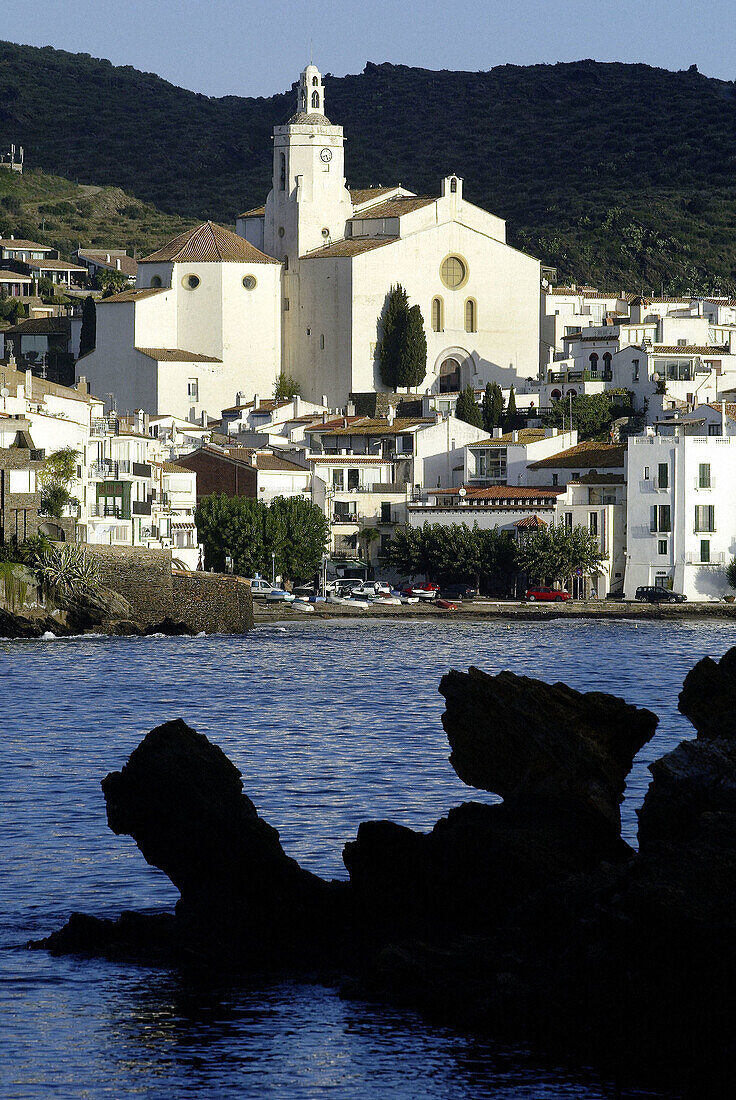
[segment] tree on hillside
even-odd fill
[[[483,427],[483,417],[481,409],[475,401],[474,392],[472,386],[468,385],[461,392],[458,397],[455,410],[455,416],[459,419],[477,427]]]
[[[522,539],[517,550],[517,562],[519,570],[525,574],[530,582],[549,584],[566,581],[579,571],[583,575],[599,574],[602,557],[597,537],[589,532],[587,528],[579,525],[573,528],[566,527],[562,522],[540,529]]]
[[[504,417],[504,421],[503,425],[506,431],[511,431],[518,426],[518,418],[516,406],[516,398],[513,384],[510,389],[508,403]]]
[[[415,305],[408,309],[399,343],[396,381],[398,386],[415,389],[422,383],[426,374],[427,354],[427,344],[422,314],[419,306]]]
[[[545,418],[545,426],[562,428],[566,423],[569,427],[570,409],[572,405],[572,426],[576,429],[581,440],[598,439],[607,439],[612,421],[617,417],[631,413],[631,394],[627,391],[609,391],[605,393],[587,395],[581,394],[573,397],[571,403],[568,397],[554,402],[550,411]]]
[[[293,580],[307,580],[317,571],[327,542],[328,524],[321,510],[303,497],[277,498],[269,506],[255,499],[212,494],[201,501],[194,515],[198,531],[205,548],[205,566],[224,573],[227,557],[232,559],[234,573],[251,577],[257,572],[269,577],[274,563],[276,572]]]
[[[92,351],[96,346],[96,308],[94,300],[91,296],[87,296],[84,300],[82,312],[82,323],[80,335],[80,348],[79,353],[80,357]]]
[[[68,446],[52,453],[45,460],[39,478],[41,489],[41,510],[47,515],[57,518],[62,516],[64,507],[71,502],[70,487],[77,475],[77,461],[80,453]]]
[[[104,291],[112,291],[113,294],[131,288],[127,278],[122,272],[115,270],[108,270],[100,268],[95,275],[94,282],[97,289]]]
[[[287,400],[299,395],[301,391],[300,384],[291,377],[282,372],[278,377],[274,385],[274,398],[277,400]]]
[[[501,427],[503,422],[504,408],[503,392],[498,384],[489,382],[486,386],[481,406],[482,410],[483,428],[490,433],[494,427]]]

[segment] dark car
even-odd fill
[[[562,602],[571,599],[570,593],[566,591],[545,587],[535,587],[527,590],[525,594],[525,599],[531,602],[538,601],[545,601]]]
[[[684,603],[688,599],[685,595],[664,588],[660,586],[641,586],[636,589],[635,600],[641,602],[653,602]]]
[[[472,585],[461,583],[454,583],[441,586],[440,593],[442,598],[452,600],[465,600],[472,599],[478,596],[478,590]]]

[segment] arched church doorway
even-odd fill
[[[460,388],[460,376],[461,370],[460,363],[455,358],[447,358],[440,364],[439,379],[439,393],[459,392]]]

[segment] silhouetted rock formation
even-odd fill
[[[299,868],[243,792],[241,775],[216,746],[178,720],[151,730],[123,769],[102,781],[111,829],[132,835],[148,862],[163,869],[182,893],[173,918],[124,916],[115,922],[74,915],[65,928],[37,946],[163,961],[294,970],[335,965],[360,976],[352,988],[364,994],[427,1006],[506,1036],[522,1037],[644,1077],[674,1080],[695,1095],[718,1095],[728,1073],[736,1011],[736,731],[734,727],[736,648],[719,663],[704,660],[686,677],[679,708],[696,723],[699,734],[651,766],[654,779],[641,812],[641,853],[635,854],[619,837],[619,806],[634,753],[655,733],[657,716],[608,695],[575,691],[510,674],[450,673],[442,681],[453,766],[464,780],[504,796],[502,805],[467,803],[451,811],[426,835],[385,821],[364,823],[344,852],[350,883],[329,883]]]

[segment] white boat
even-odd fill
[[[364,609],[366,610],[371,607],[371,603],[367,600],[350,598],[342,602],[347,605],[354,608]]]
[[[399,597],[395,597],[390,595],[386,595],[379,593],[377,598],[373,603],[379,606],[387,605],[394,606],[400,606],[402,601]]]
[[[402,596],[398,599],[401,604],[410,605],[419,604],[419,596]]]
[[[344,597],[338,596],[331,593],[327,596],[326,601],[327,603],[332,604],[343,605],[347,603],[351,603],[355,602]]]
[[[291,603],[295,601],[295,596],[291,593],[278,590],[273,590],[266,593],[266,602],[287,602]]]
[[[300,600],[294,600],[290,605],[292,609],[309,613],[313,613],[315,609],[313,604]]]

